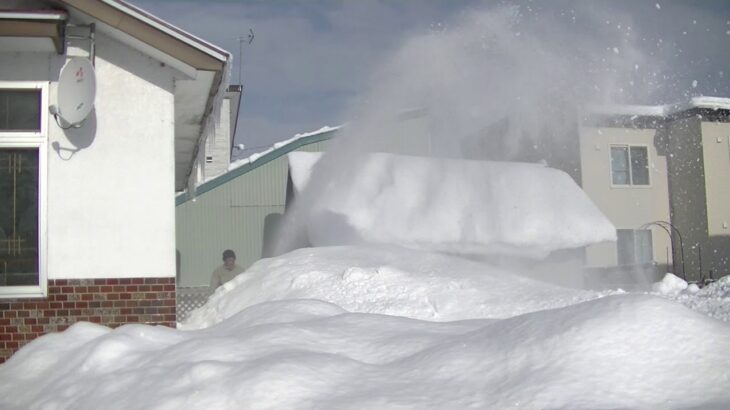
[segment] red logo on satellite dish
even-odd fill
[[[76,81],[77,83],[82,81],[84,80],[84,76],[83,67],[79,67],[75,74]]]

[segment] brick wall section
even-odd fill
[[[172,327],[176,327],[176,287],[174,278],[121,278],[117,279],[84,279],[50,280],[48,284],[48,298],[0,299],[0,364],[22,346],[43,334],[62,331],[77,322],[82,321],[96,323],[113,328],[124,324],[133,323],[158,324]]]

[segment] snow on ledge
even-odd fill
[[[240,159],[229,164],[228,171],[234,170],[244,165],[253,163],[262,157],[274,151],[287,146],[303,138],[309,137],[334,131],[339,129],[342,126],[329,127],[331,126],[325,126],[315,131],[304,133],[299,133],[289,139],[275,143],[269,148],[263,151],[255,153],[246,158]]]
[[[730,98],[712,97],[701,96],[691,98],[688,102],[663,105],[611,105],[592,105],[588,106],[588,112],[597,114],[612,115],[665,117],[695,108],[717,110],[730,110]]]

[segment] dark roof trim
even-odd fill
[[[232,180],[295,150],[304,146],[319,142],[328,140],[334,137],[337,129],[324,132],[304,137],[303,137],[289,144],[285,145],[266,154],[253,161],[239,167],[202,184],[196,188],[195,196],[191,196],[189,192],[186,191],[178,195],[175,200],[175,205],[179,206],[196,197],[198,197],[214,189],[227,183]]]

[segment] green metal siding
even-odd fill
[[[236,252],[238,264],[246,268],[262,257],[265,239],[273,234],[272,229],[275,219],[284,213],[288,168],[287,153],[293,149],[286,149],[269,154],[269,158],[262,157],[258,161],[269,161],[255,167],[247,165],[248,169],[233,176],[239,169],[221,177],[223,184],[214,180],[202,185],[195,198],[182,197],[178,199],[176,210],[176,226],[177,248],[180,259],[179,286],[206,286],[212,271],[222,263],[221,256],[223,250],[232,249]],[[299,146],[295,150],[317,152],[325,150],[326,139]]]
[[[207,286],[212,271],[222,263],[221,256],[223,249],[233,249],[237,255],[237,263],[246,268],[263,257],[267,239],[273,235],[272,229],[276,219],[282,217],[285,209],[288,168],[287,153],[294,151],[323,152],[336,131],[332,130],[302,138],[262,156],[252,163],[246,164],[197,187],[195,195],[181,194],[176,199],[176,233],[180,264],[179,285],[184,287]],[[377,138],[368,141],[370,150],[417,155],[428,155],[431,151],[429,126],[423,115],[414,115],[399,120],[391,138]]]

